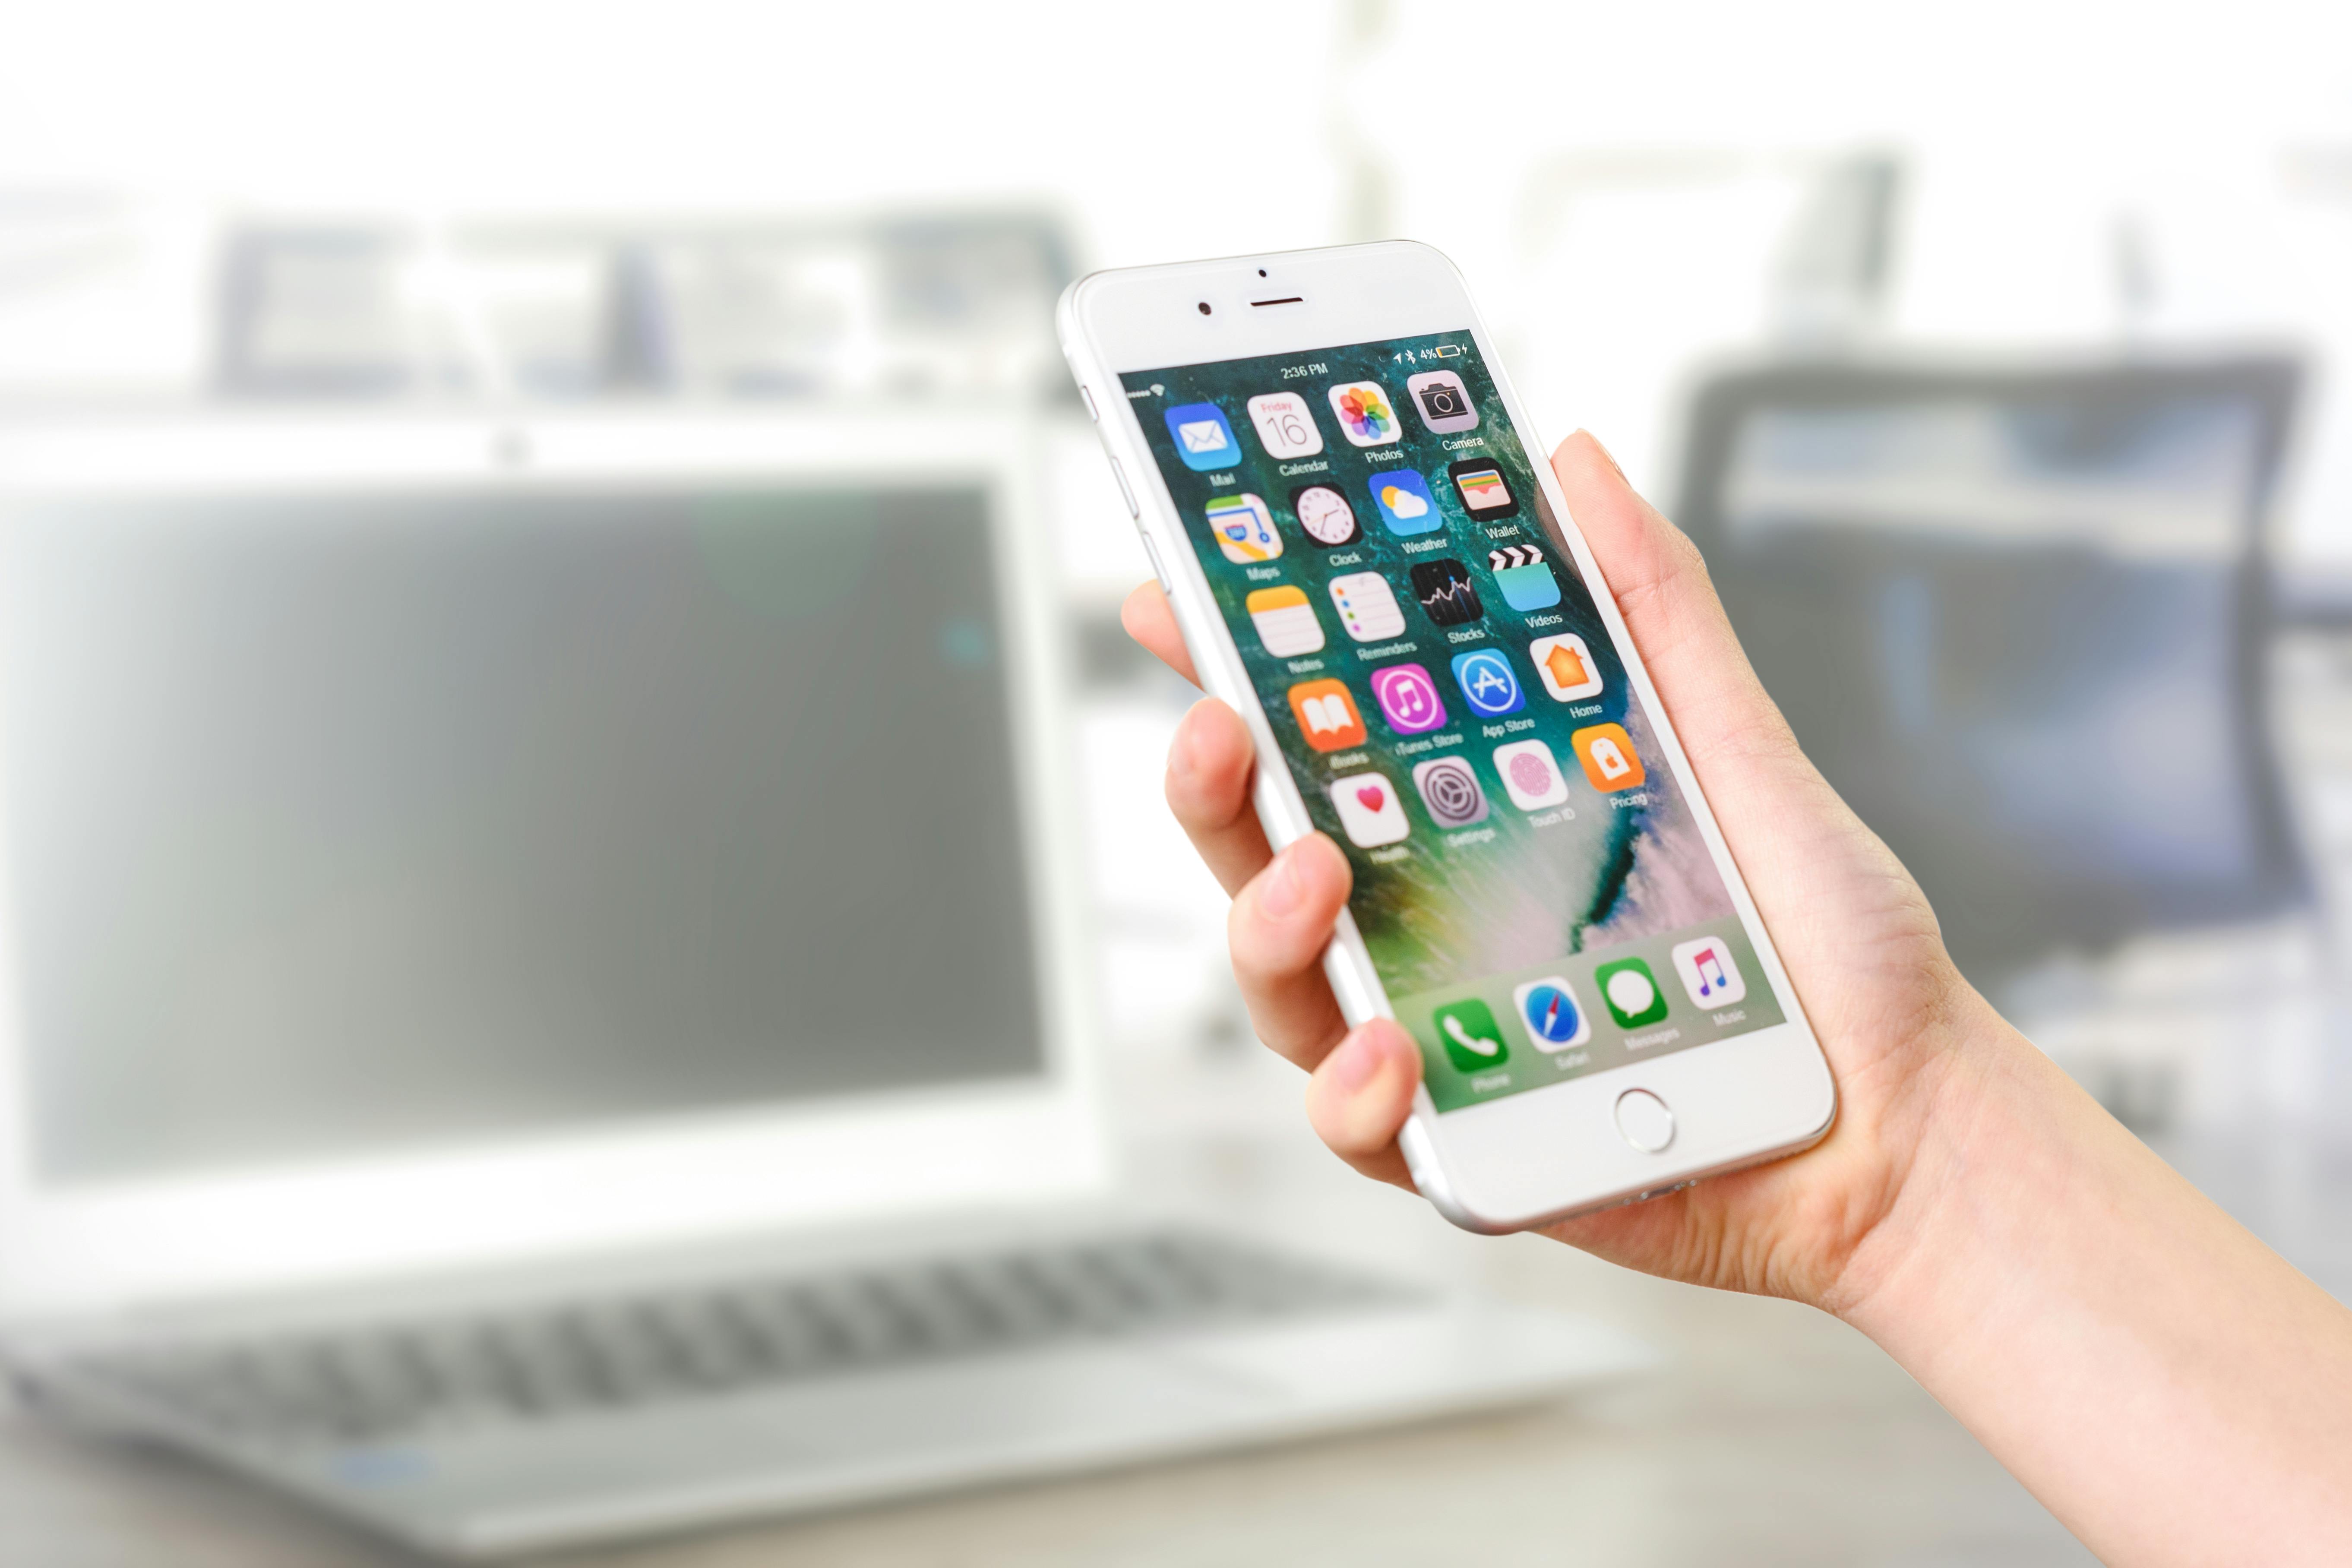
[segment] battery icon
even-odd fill
[[[1440,358],[1459,356],[1465,352],[1460,345],[1443,344],[1435,347],[1434,354]]]

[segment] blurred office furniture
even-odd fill
[[[2265,539],[2273,489],[2302,377],[2292,358],[2252,356],[2004,368],[1827,361],[1738,369],[1706,381],[1693,398],[1678,517],[1703,551],[1753,664],[1813,761],[1922,882],[1961,968],[1990,992],[2053,952],[2101,952],[2141,932],[2248,921],[2292,908],[2306,891],[2273,742],[2267,665],[2273,603]]]
[[[1061,226],[1039,212],[898,212],[836,222],[754,216],[701,221],[284,221],[247,223],[226,237],[221,272],[215,389],[238,399],[526,398],[908,399],[991,397],[1071,399],[1050,332],[1052,305],[1075,268]]]

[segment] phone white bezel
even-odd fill
[[[1532,465],[1563,534],[1552,542],[1575,559],[1720,872],[1786,1023],[1439,1115],[1424,1089],[1400,1142],[1422,1192],[1455,1224],[1486,1233],[1523,1229],[1799,1151],[1824,1136],[1836,1114],[1835,1085],[1795,993],[1602,576],[1547,464]],[[1457,269],[1433,247],[1398,241],[1093,273],[1073,284],[1061,300],[1056,328],[1110,458],[1137,508],[1136,521],[1206,689],[1244,716],[1258,752],[1254,805],[1277,847],[1314,830],[1307,809],[1124,390],[1125,374],[1465,331],[1472,334],[1523,445],[1541,451]],[[1343,911],[1324,966],[1350,1024],[1391,1011],[1350,914]],[[1673,1109],[1676,1135],[1663,1152],[1637,1151],[1615,1129],[1616,1100],[1634,1087],[1656,1093]]]
[[[1068,826],[1076,815],[1054,569],[1035,490],[1033,423],[996,409],[947,406],[920,412],[745,413],[702,408],[545,413],[526,417],[327,411],[71,421],[0,428],[0,492],[13,498],[310,494],[599,492],[729,485],[945,485],[979,490],[988,502],[1024,833],[1026,892],[1034,911],[1042,1059],[1034,1070],[1005,1078],[610,1119],[410,1146],[56,1185],[35,1168],[14,944],[0,910],[0,1325],[12,1330],[153,1307],[244,1301],[278,1292],[828,1226],[1101,1200],[1114,1178],[1097,1093],[1083,876]]]

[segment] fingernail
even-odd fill
[[[1342,1093],[1351,1096],[1363,1089],[1378,1072],[1381,1054],[1367,1035],[1360,1032],[1349,1036],[1335,1051],[1330,1060],[1330,1069],[1333,1079]]]
[[[1595,435],[1588,429],[1582,432],[1599,450],[1621,480],[1626,480],[1624,470],[1603,442]]]
[[[1297,850],[1295,845],[1278,857],[1261,883],[1257,901],[1263,914],[1279,919],[1296,910],[1303,903],[1305,889],[1297,865]]]
[[[1198,767],[1194,752],[1196,744],[1192,727],[1188,722],[1181,726],[1171,744],[1168,761],[1168,771],[1171,776],[1189,779],[1197,774]]]

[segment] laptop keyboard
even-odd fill
[[[79,1363],[77,1371],[182,1424],[268,1443],[379,1442],[464,1426],[549,1418],[748,1391],[809,1379],[1087,1340],[1108,1340],[1253,1323],[1413,1299],[1398,1286],[1195,1233],[1162,1232],[818,1275],[802,1274],[235,1342],[114,1355]]]

